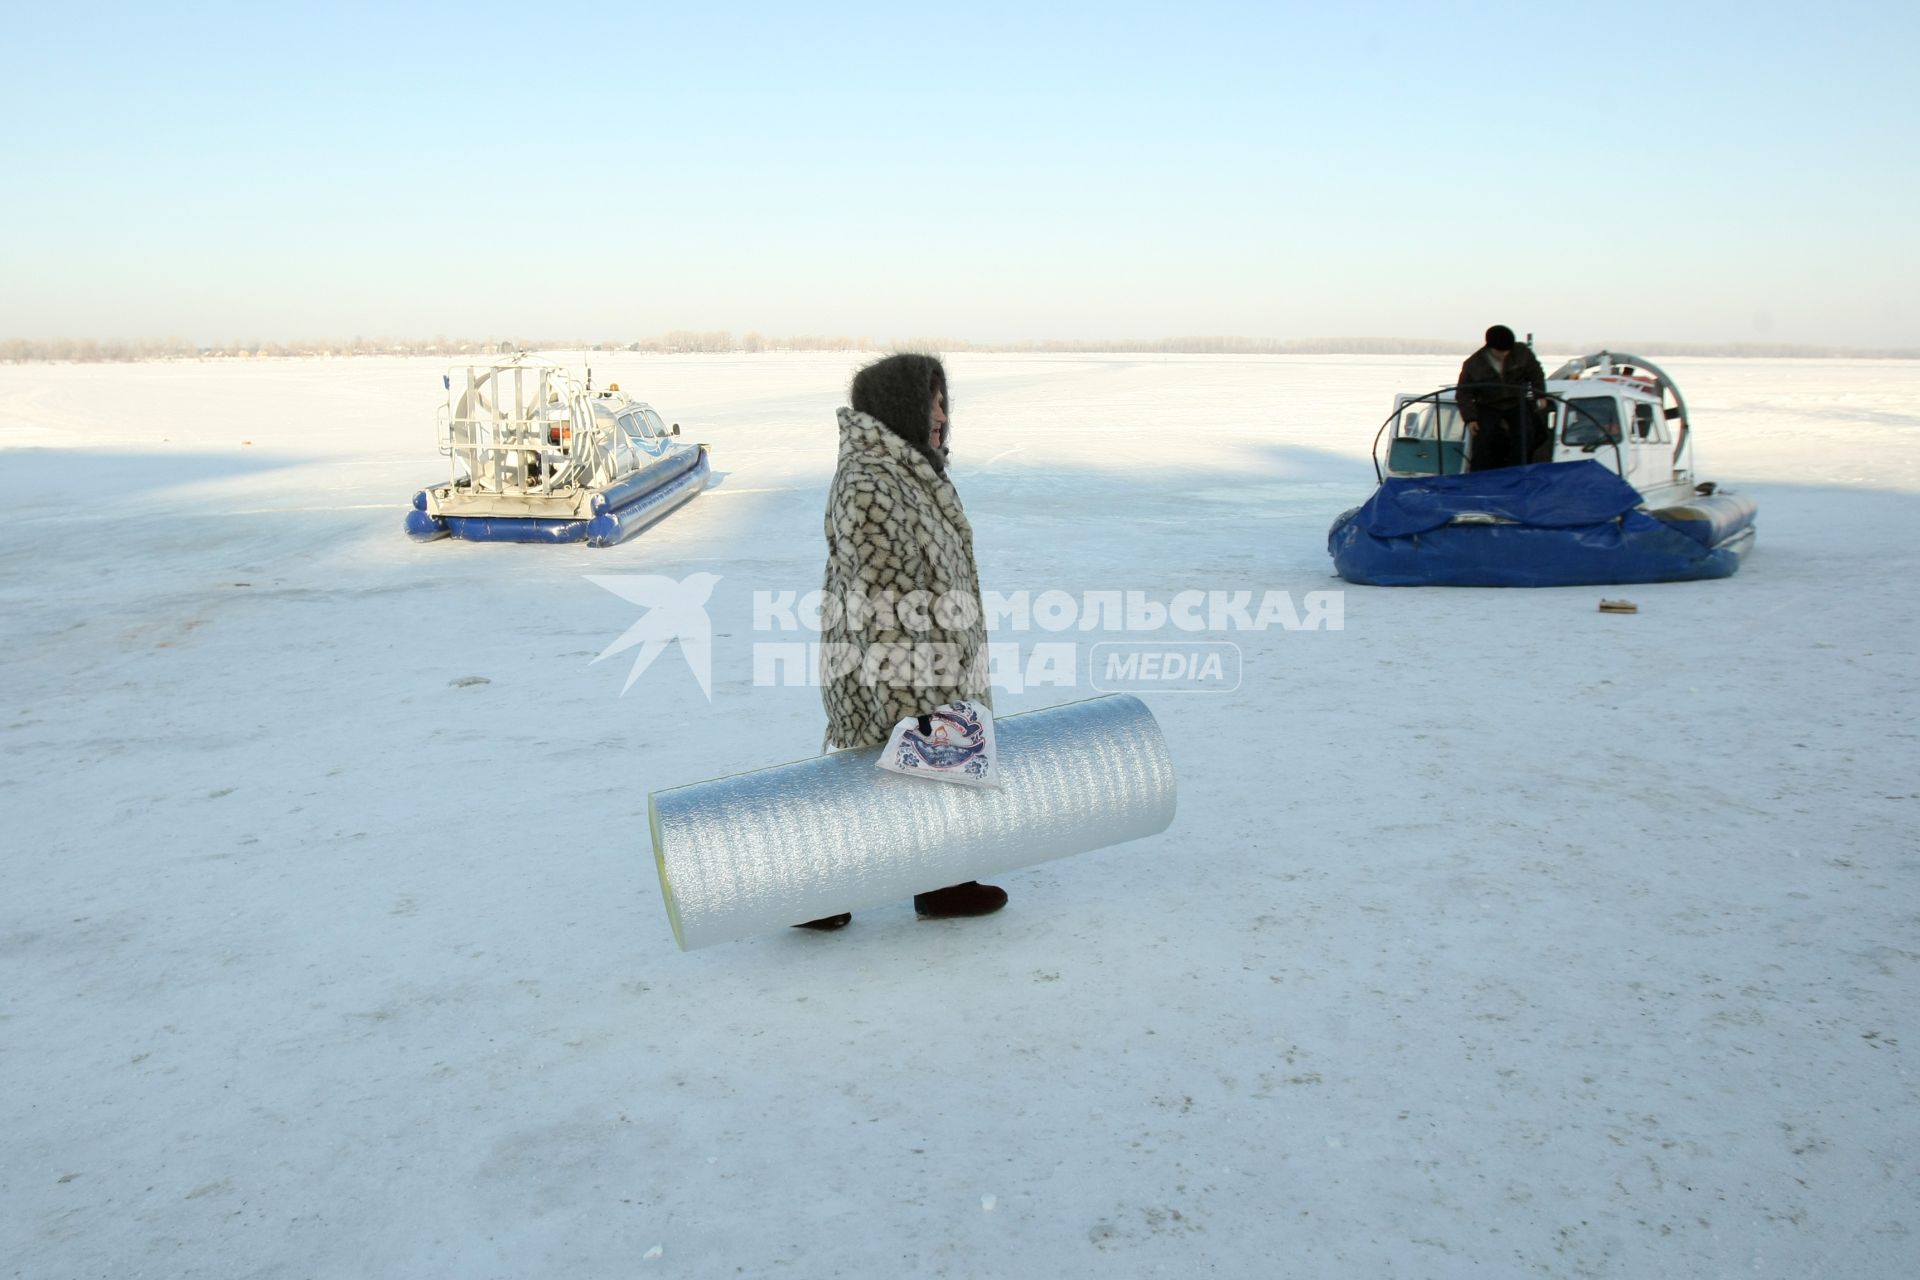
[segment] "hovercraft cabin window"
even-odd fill
[[[1446,440],[1461,440],[1464,434],[1456,406],[1450,403],[1429,403],[1424,404],[1410,404],[1402,411],[1397,432],[1398,439],[1431,439],[1437,437]]]
[[[1569,398],[1563,421],[1562,442],[1568,445],[1583,447],[1596,446],[1618,439],[1620,434],[1620,420],[1617,401],[1612,396]]]
[[[1637,440],[1659,443],[1665,443],[1667,438],[1663,419],[1653,404],[1646,402],[1636,402],[1633,407],[1633,436]]]

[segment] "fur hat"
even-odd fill
[[[900,353],[883,358],[857,371],[849,390],[852,409],[870,415],[922,453],[938,473],[945,473],[946,448],[930,448],[930,406],[936,390],[947,399],[947,413],[952,413],[944,367],[935,356],[916,353]]]

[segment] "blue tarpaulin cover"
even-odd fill
[[[1351,582],[1378,585],[1545,586],[1670,581],[1731,576],[1753,542],[1751,501],[1735,499],[1743,518],[1729,519],[1725,537],[1710,545],[1639,509],[1639,492],[1596,461],[1536,464],[1468,474],[1387,479],[1365,505],[1336,519],[1328,537],[1338,574]],[[1467,513],[1494,517],[1505,523],[1450,523]]]

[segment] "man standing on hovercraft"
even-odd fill
[[[1505,325],[1494,325],[1485,332],[1485,345],[1468,357],[1461,368],[1455,400],[1470,439],[1468,470],[1477,472],[1551,458],[1551,432],[1543,369],[1529,346],[1517,343],[1513,331]]]

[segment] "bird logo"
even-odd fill
[[[639,649],[623,687],[622,697],[666,648],[678,640],[683,656],[705,695],[711,701],[711,667],[712,623],[705,606],[721,576],[702,572],[678,580],[660,575],[586,575],[588,580],[627,601],[642,607],[646,612],[594,659],[595,663],[639,645]]]

